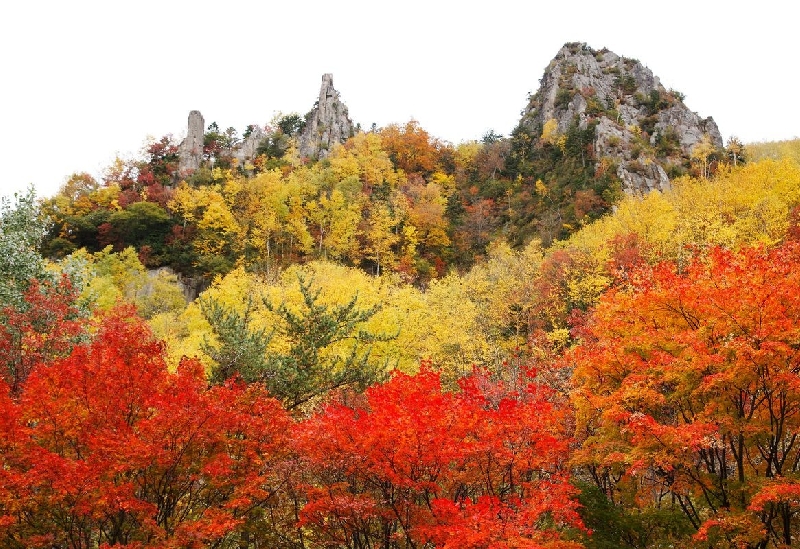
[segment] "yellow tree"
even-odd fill
[[[283,222],[289,212],[285,202],[287,194],[286,186],[280,171],[272,170],[259,174],[255,177],[244,182],[236,192],[232,210],[237,222],[242,229],[242,245],[244,253],[245,264],[255,269],[270,272],[275,244],[280,234]]]
[[[451,244],[446,231],[448,224],[445,218],[446,199],[443,195],[441,187],[436,182],[431,182],[425,185],[416,185],[411,187],[409,193],[412,198],[412,203],[408,213],[408,221],[417,228],[419,241],[428,249],[434,251],[440,251]]]
[[[767,160],[745,164],[737,169],[722,166],[712,179],[681,178],[673,182],[673,189],[663,193],[650,193],[643,197],[626,197],[618,204],[614,213],[597,221],[574,234],[568,244],[596,256],[600,262],[609,261],[611,244],[617,238],[635,234],[641,243],[639,252],[645,260],[651,263],[666,259],[679,262],[685,261],[692,249],[720,246],[735,248],[743,245],[761,243],[772,245],[785,238],[790,212],[800,201],[800,166],[790,161],[777,162]]]
[[[238,248],[239,227],[223,197],[219,193],[213,192],[208,194],[208,199],[203,212],[197,223],[197,227],[199,231],[195,244],[202,255],[223,255]]]
[[[700,168],[700,174],[702,178],[708,178],[710,174],[710,159],[716,150],[708,135],[704,133],[702,140],[694,145],[691,150],[690,156],[693,162],[697,163]]]
[[[462,279],[471,300],[475,302],[482,312],[478,320],[481,332],[497,349],[498,364],[517,348],[524,348],[530,336],[532,308],[536,298],[535,283],[540,271],[544,255],[541,247],[536,240],[521,251],[515,251],[504,241],[493,242],[489,248],[486,260],[477,264]]]
[[[300,254],[305,254],[312,251],[314,243],[308,228],[308,212],[302,196],[292,195],[288,198],[288,213],[285,230],[288,236],[288,241],[289,255],[292,257],[296,249]]]
[[[377,133],[357,133],[342,146],[334,147],[329,158],[330,165],[336,179],[341,181],[353,176],[357,177],[367,192],[371,192],[373,188],[385,185],[390,189],[395,189],[401,180],[401,176],[397,173],[383,145],[382,138]]]
[[[197,229],[196,237],[192,241],[192,246],[198,258],[196,266],[205,272],[217,273],[229,270],[242,250],[241,245],[241,229],[232,212],[230,206],[234,193],[227,193],[227,197],[223,195],[223,188],[219,185],[193,188],[184,183],[177,188],[167,206],[183,223],[184,227],[191,226]]]
[[[397,221],[386,203],[377,202],[372,204],[368,216],[364,233],[366,257],[375,263],[375,275],[380,276],[381,270],[392,266],[395,256],[393,248],[399,239],[394,230],[397,225]]]
[[[398,288],[388,301],[394,305],[395,314],[400,315],[400,331],[397,342],[403,356],[409,358],[408,367],[417,367],[419,359],[430,359],[435,367],[443,374],[448,383],[452,383],[458,378],[472,371],[473,365],[488,366],[493,365],[492,353],[485,334],[481,330],[480,318],[484,313],[471,298],[459,275],[452,274],[443,278],[432,280],[425,291],[421,292],[410,286]]]
[[[318,253],[322,259],[358,261],[359,255],[357,234],[359,223],[361,219],[361,207],[356,201],[348,204],[342,191],[335,188],[328,197],[323,194],[318,201],[313,201],[308,204],[309,218],[315,226],[315,232],[317,233]]]
[[[461,185],[465,184],[469,181],[476,170],[476,159],[482,149],[482,144],[476,141],[470,141],[456,145],[453,157],[455,168],[454,176],[456,184]]]
[[[108,311],[122,301],[134,304],[140,316],[148,320],[161,313],[170,312],[176,313],[182,311],[186,305],[183,294],[175,275],[163,270],[148,272],[137,256],[136,250],[130,247],[118,253],[112,252],[112,247],[108,246],[104,250],[91,254],[82,249],[72,254],[68,259],[69,264],[82,266],[84,278],[88,281],[81,294],[81,298],[89,308]]]
[[[768,159],[777,160],[790,159],[800,165],[800,139],[795,139],[769,142],[749,143],[746,146],[748,161],[758,161]]]
[[[737,167],[739,163],[743,163],[745,160],[745,148],[741,141],[735,136],[731,136],[728,140],[726,148],[727,155],[733,162],[733,166]]]

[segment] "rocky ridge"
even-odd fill
[[[686,106],[680,93],[666,89],[652,71],[636,60],[620,56],[606,49],[595,50],[582,43],[570,43],[563,46],[545,70],[539,90],[532,96],[522,114],[519,126],[533,137],[533,146],[540,146],[545,139],[554,142],[573,128],[593,130],[592,155],[598,170],[612,170],[625,192],[638,194],[670,188],[670,178],[686,172],[691,165],[693,152],[701,143],[717,149],[723,146],[722,138],[714,119],[701,117]],[[355,133],[355,126],[349,117],[348,110],[334,86],[332,74],[323,74],[317,102],[305,117],[305,121],[296,137],[300,157],[316,160],[324,159],[336,143],[343,143]],[[199,111],[190,111],[187,137],[179,146],[179,173],[183,176],[197,170],[202,163],[204,119]],[[259,126],[253,126],[250,135],[227,152],[242,166],[256,157],[259,147],[269,137]]]
[[[592,125],[595,132],[593,151],[598,165],[615,170],[625,192],[634,194],[670,188],[670,176],[684,172],[689,165],[693,150],[703,142],[719,149],[724,145],[718,127],[711,117],[703,118],[686,107],[681,94],[665,88],[654,74],[637,60],[622,57],[606,49],[597,51],[581,43],[568,43],[561,49],[545,70],[539,90],[531,97],[519,125],[540,139],[549,139],[566,134],[574,124],[583,130]]]

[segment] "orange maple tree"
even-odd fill
[[[282,458],[290,420],[278,403],[257,386],[229,385],[209,387],[200,363],[186,359],[174,374],[167,371],[162,345],[153,339],[144,323],[128,309],[119,309],[102,319],[92,342],[77,346],[68,357],[35,368],[16,399],[6,385],[0,388],[0,546],[9,547],[68,547],[74,549],[119,546],[143,548],[166,547],[207,547],[237,533],[259,507],[273,497],[279,482],[275,470]]]
[[[411,120],[403,126],[392,124],[380,130],[380,134],[383,147],[387,152],[397,168],[402,170],[407,174],[427,175],[435,170],[439,161],[441,145],[438,141],[430,136],[419,124],[416,120]]]
[[[695,539],[705,546],[747,548],[794,547],[800,512],[800,269],[800,245],[790,242],[772,249],[756,248],[735,252],[715,248],[682,268],[669,263],[653,267],[638,267],[628,274],[624,282],[603,297],[583,332],[583,342],[569,358],[574,367],[574,400],[583,445],[575,458],[616,503],[624,490],[635,492],[640,504],[678,505],[696,529]]]
[[[313,542],[322,546],[363,547],[398,547],[497,548],[520,547],[564,548],[580,546],[563,538],[564,529],[581,527],[574,490],[564,468],[568,447],[566,410],[552,402],[548,390],[533,383],[516,393],[476,375],[463,381],[459,392],[444,392],[438,374],[424,368],[417,376],[395,374],[389,382],[370,388],[356,404],[334,403],[298,426],[297,444],[306,464],[309,480],[304,488],[307,499],[299,520]]]

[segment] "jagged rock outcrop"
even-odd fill
[[[187,134],[185,139],[181,142],[178,148],[178,178],[185,178],[189,176],[200,168],[203,160],[203,156],[205,136],[205,121],[200,111],[193,110],[189,112]],[[246,137],[240,142],[235,140],[228,145],[223,147],[217,154],[227,159],[236,159],[238,166],[246,166],[247,162],[251,161],[256,157],[259,145],[268,137],[259,125],[250,125]]]
[[[550,63],[542,77],[540,89],[531,97],[519,125],[539,140],[545,128],[549,129],[548,137],[566,134],[575,125],[582,130],[594,126],[593,152],[596,161],[615,171],[625,191],[631,193],[643,193],[669,188],[669,175],[681,174],[689,166],[692,152],[697,145],[705,140],[714,147],[721,148],[724,142],[712,117],[704,118],[686,108],[681,93],[666,89],[652,72],[638,61],[620,56],[605,49],[597,51],[584,44],[571,43],[564,46]]]
[[[267,136],[262,128],[257,125],[250,126],[250,133],[244,139],[235,153],[239,166],[245,166],[247,161],[252,161],[256,156],[258,148]]]
[[[179,163],[178,168],[180,177],[186,176],[199,169],[202,159],[204,140],[204,134],[205,124],[202,114],[197,110],[193,110],[189,112],[188,121],[188,129],[186,137],[179,146]]]
[[[331,74],[324,74],[318,100],[311,111],[306,116],[306,124],[299,138],[299,153],[301,157],[320,159],[326,157],[332,146],[336,143],[343,143],[354,134],[353,124],[349,117],[346,105],[341,101],[339,92],[334,88]]]
[[[305,124],[300,117],[294,116],[302,129],[297,136],[299,155],[303,157],[317,160],[325,158],[335,143],[343,143],[354,135],[354,126],[349,117],[347,106],[341,101],[339,92],[334,88],[331,74],[324,74],[318,100],[305,118]],[[200,168],[202,163],[205,133],[205,124],[202,114],[196,110],[189,112],[187,136],[179,145],[178,178],[185,178]],[[238,167],[244,167],[257,156],[259,147],[271,136],[266,134],[263,128],[255,125],[249,127],[249,134],[240,142],[226,143],[219,154],[230,160],[235,159]],[[295,135],[294,130],[286,135],[286,140]]]

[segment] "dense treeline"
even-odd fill
[[[354,137],[324,161],[308,166],[294,156],[290,137],[276,141],[257,166],[226,165],[222,145],[213,164],[182,184],[172,181],[170,141],[156,143],[146,164],[117,166],[117,183],[74,175],[59,195],[38,205],[31,195],[3,205],[0,226],[0,357],[3,383],[0,393],[0,536],[7,547],[589,547],[791,547],[800,525],[800,454],[796,443],[800,418],[800,281],[795,273],[800,251],[800,166],[792,160],[765,160],[716,165],[713,179],[683,177],[666,193],[616,199],[613,212],[546,234],[537,225],[544,201],[533,200],[527,229],[512,212],[536,173],[513,172],[514,143],[489,135],[484,142],[450,148],[412,123]],[[173,265],[181,276],[218,274],[209,288],[187,306],[174,274],[146,268]],[[470,208],[482,200],[496,205],[474,216],[483,237],[468,239]],[[502,195],[490,196],[492,182],[522,181],[521,192]],[[575,212],[567,186],[560,186],[558,208]],[[36,252],[39,243],[60,261],[47,261]],[[587,179],[574,192],[605,183]]]
[[[202,166],[185,180],[178,178],[178,145],[168,136],[148,144],[139,160],[119,161],[107,168],[100,183],[87,174],[73,174],[57,196],[45,202],[45,210],[54,222],[43,247],[47,255],[60,258],[82,247],[95,253],[110,245],[116,252],[132,246],[147,267],[169,266],[182,275],[210,278],[241,265],[253,272],[268,272],[296,263],[324,259],[374,272],[398,272],[410,281],[423,283],[445,275],[452,266],[464,270],[485,253],[486,245],[500,236],[517,248],[535,238],[547,246],[604,214],[620,197],[620,186],[613,169],[595,161],[592,144],[595,129],[572,127],[563,137],[546,128],[540,137],[521,127],[508,139],[489,131],[482,141],[452,145],[433,138],[413,120],[402,126],[394,125],[369,133],[358,133],[318,163],[299,157],[296,146],[296,114],[276,119],[253,162],[238,163],[233,148],[240,142],[233,127],[222,133],[214,123],[206,134]]]

